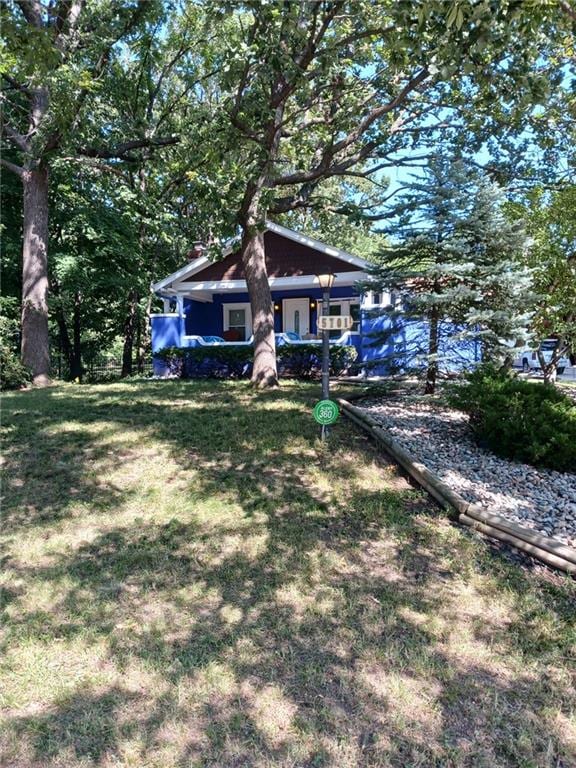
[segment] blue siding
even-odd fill
[[[361,348],[359,352],[359,360],[369,364],[369,372],[379,376],[388,373],[391,367],[391,360],[396,354],[397,349],[399,354],[404,345],[403,331],[388,337],[385,341],[377,339],[377,335],[384,333],[390,334],[392,327],[390,316],[383,314],[376,315],[373,311],[362,310],[361,315]]]
[[[194,301],[196,300],[184,299],[185,327],[186,335],[222,335],[222,313],[221,306],[214,303]]]
[[[425,357],[427,346],[429,325],[427,321],[412,319],[394,319],[386,315],[375,315],[371,312],[364,311],[362,319],[362,350],[360,359],[367,364],[367,372],[377,375],[385,375],[395,371],[404,371],[421,367],[426,364]],[[440,323],[439,363],[444,371],[460,371],[470,367],[481,359],[481,347],[479,341],[471,339],[464,340],[455,338],[459,328],[448,322]],[[377,338],[383,334],[384,338]]]
[[[184,299],[184,310],[186,317],[186,335],[211,335],[223,336],[223,304],[249,302],[249,296],[247,292],[238,293],[214,294],[212,303],[206,303],[188,299]],[[280,303],[280,309],[275,312],[275,331],[279,333],[282,329],[282,300],[290,298],[308,298],[316,302],[316,307],[311,310],[311,328],[316,330],[317,304],[322,298],[322,293],[320,289],[300,289],[298,290],[280,290],[272,291],[272,298],[275,303]],[[331,298],[357,298],[358,294],[352,287],[334,287],[331,292]]]
[[[151,338],[152,346],[154,375],[161,376],[166,375],[167,371],[166,367],[163,362],[154,357],[154,353],[166,347],[175,346],[179,346],[182,334],[183,327],[182,318],[177,315],[151,315]]]
[[[151,318],[152,340],[152,353],[169,346],[178,346],[180,342],[181,332],[181,317],[172,315],[153,315]]]

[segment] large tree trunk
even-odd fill
[[[137,303],[138,305],[138,295],[136,291],[131,291],[129,295],[129,304],[128,313],[124,325],[124,342],[123,349],[121,378],[132,376],[133,370],[133,356],[135,333],[138,320]]]
[[[21,347],[22,361],[31,371],[34,385],[45,386],[50,384],[50,365],[48,319],[48,273],[47,262],[48,240],[48,169],[43,166],[35,170],[25,170],[22,175],[23,189],[23,269],[22,292],[22,334]]]
[[[278,377],[277,373],[273,306],[270,288],[266,269],[263,233],[256,231],[251,225],[243,226],[244,232],[242,243],[242,259],[251,305],[254,341],[254,358],[252,378],[252,383],[256,386],[262,388],[270,388],[278,385]]]
[[[438,362],[437,358],[439,345],[439,332],[438,313],[435,309],[431,311],[430,320],[428,352],[429,357],[426,374],[425,391],[426,394],[434,394],[436,386],[438,371]]]

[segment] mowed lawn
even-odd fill
[[[110,768],[232,767],[483,766],[566,767],[576,765],[575,623],[576,597],[574,582],[519,568],[470,532],[452,526],[426,496],[414,490],[350,423],[339,421],[328,449],[319,444],[310,409],[318,395],[317,386],[288,384],[273,393],[255,394],[243,383],[135,382],[95,386],[64,386],[3,396],[4,443],[2,609],[0,763],[11,768],[103,766]]]

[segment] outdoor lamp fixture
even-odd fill
[[[310,307],[311,309],[315,309],[316,307],[316,302],[313,300],[311,300],[310,303]]]
[[[280,305],[277,303],[274,304],[274,309],[275,311],[279,311],[280,309]]]
[[[320,288],[324,291],[328,290],[329,291],[333,286],[336,275],[330,272],[330,273],[316,275],[319,283]]]
[[[322,400],[329,400],[329,330],[326,329],[322,331]],[[330,291],[334,283],[335,278],[335,274],[330,272],[325,274],[319,274],[316,276],[322,292],[322,316],[327,317],[330,313]],[[327,435],[327,426],[322,426],[322,438],[325,439]]]

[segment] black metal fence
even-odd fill
[[[83,374],[82,378],[84,382],[96,382],[116,380],[121,378],[122,370],[122,359],[101,355],[93,358],[89,360],[83,361]],[[67,380],[71,379],[66,359],[62,356],[58,355],[52,359],[52,374],[59,379]],[[151,357],[147,357],[138,365],[137,361],[133,361],[132,371],[132,375],[145,376],[151,376],[153,372],[153,363]]]

